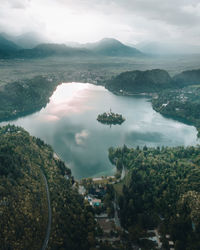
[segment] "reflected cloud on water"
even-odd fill
[[[25,117],[20,118],[10,123],[24,127],[32,135],[39,137],[52,146],[55,151],[68,165],[72,170],[73,175],[77,178],[106,175],[113,175],[115,168],[109,161],[108,156],[108,148],[112,146],[115,147],[126,145],[130,147],[143,146],[162,146],[195,145],[199,142],[196,137],[197,131],[194,127],[169,119],[165,118],[153,110],[150,102],[144,97],[138,98],[121,96],[117,96],[111,93],[101,86],[96,86],[91,84],[75,83],[66,83],[58,86],[46,107],[39,112]],[[111,110],[114,112],[122,114],[127,120],[121,125],[108,126],[100,123],[96,120],[98,114]]]

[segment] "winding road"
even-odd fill
[[[45,250],[47,247],[49,240],[51,229],[52,216],[51,205],[50,198],[49,189],[46,177],[42,171],[41,171],[44,181],[47,195],[48,207],[48,222],[45,238],[43,243],[42,250]]]
[[[115,194],[115,198],[113,203],[114,207],[114,219],[115,223],[118,228],[122,229],[121,226],[120,220],[118,216],[117,206],[117,202],[116,193]]]
[[[126,172],[125,174],[125,169],[124,164],[122,170],[120,180],[123,180],[125,176]]]

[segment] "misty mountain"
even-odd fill
[[[75,42],[67,42],[66,44],[71,47],[78,48],[85,48],[93,52],[98,55],[105,56],[123,56],[121,57],[139,56],[143,54],[138,50],[132,47],[125,45],[119,41],[113,38],[105,38],[95,43],[90,43],[82,44]]]
[[[86,49],[76,48],[67,47],[65,44],[54,44],[48,43],[50,44],[41,44],[32,49],[28,49],[20,50],[18,54],[17,53],[17,57],[24,58],[40,58],[54,56],[67,56],[71,57],[75,56],[79,57],[86,56],[91,56],[91,52]]]
[[[115,39],[111,38],[105,38],[96,43],[89,43],[85,45],[86,48],[91,50],[94,52],[99,55],[106,56],[119,56],[126,57],[135,56],[139,56],[143,54],[138,50],[132,47],[127,46]]]
[[[6,39],[0,34],[0,57],[3,58],[9,57],[11,56],[21,49],[21,48],[11,41],[10,41]]]
[[[85,56],[89,57],[102,56],[125,57],[137,56],[141,56],[143,54],[139,50],[125,45],[116,39],[106,38],[96,43],[81,44],[75,43],[71,43],[71,46],[66,46],[65,44],[43,43],[38,45],[33,48],[23,48],[19,46],[11,41],[5,38],[5,37],[9,38],[14,39],[19,43],[24,46],[30,46],[31,37],[30,32],[28,36],[24,35],[17,38],[11,37],[4,33],[0,37],[1,37],[0,50],[2,52],[0,55],[1,58],[33,58],[55,56],[67,56],[71,57],[75,56],[80,57]],[[37,41],[33,40],[32,44]]]
[[[143,42],[136,45],[134,45],[137,49],[141,50],[143,53],[159,55],[166,55],[171,54],[169,55],[184,54],[199,54],[200,52],[200,46],[191,45],[187,44],[168,43],[160,42]]]
[[[69,47],[76,48],[87,48],[86,44],[82,44],[77,42],[70,41],[66,41],[68,42],[65,42],[65,45]]]
[[[8,50],[15,51],[21,49],[20,47],[13,42],[9,40],[8,40],[2,36],[0,33],[0,49],[3,50],[7,51]]]
[[[4,38],[13,42],[20,47],[21,47],[25,49],[31,49],[38,45],[42,43],[47,42],[47,40],[45,38],[38,34],[34,32],[28,32],[18,36],[10,35],[6,33],[1,33],[1,34]]]

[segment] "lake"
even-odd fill
[[[46,107],[35,113],[18,119],[9,123],[24,127],[30,134],[42,139],[47,143],[51,145],[59,157],[66,162],[72,173],[77,179],[88,177],[107,175],[113,175],[115,172],[115,167],[111,165],[108,159],[108,148],[112,146],[114,147],[126,145],[130,147],[143,146],[163,146],[195,145],[199,143],[197,139],[197,131],[194,126],[190,126],[174,120],[165,118],[161,115],[153,110],[151,104],[147,98],[141,97],[130,97],[114,95],[103,87],[90,84],[80,83],[64,83],[58,86]],[[99,123],[96,119],[98,114],[111,110],[115,113],[121,113],[127,120],[121,125],[114,125],[110,126]],[[0,124],[3,125],[9,122]]]

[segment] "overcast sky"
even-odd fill
[[[93,42],[105,37],[113,37],[124,42],[135,43],[145,41],[169,41],[178,43],[182,42],[199,45],[200,43],[200,0],[0,0],[0,31],[9,33],[18,34],[31,31],[38,32],[55,42],[75,41],[80,42]]]

